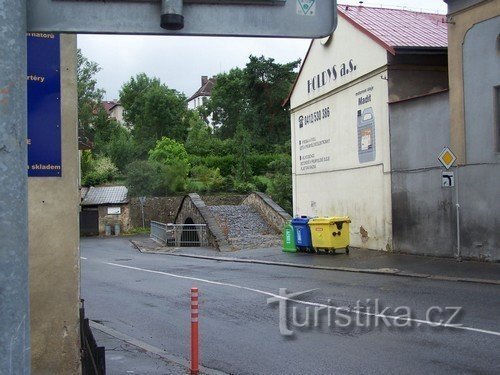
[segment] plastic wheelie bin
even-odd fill
[[[295,242],[298,251],[313,251],[314,249],[312,244],[310,228],[308,224],[310,218],[306,216],[297,217],[292,219],[291,223],[294,230]]]
[[[349,217],[325,217],[321,218],[317,218],[311,219],[308,223],[311,229],[312,243],[313,247],[317,250],[322,248],[326,251],[334,251],[337,249],[345,248],[347,255],[349,252],[350,237],[349,230],[349,224],[351,221]]]
[[[284,227],[283,232],[283,246],[282,250],[285,252],[296,252],[297,250],[295,242],[294,230],[293,227],[289,221]]]

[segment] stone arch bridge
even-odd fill
[[[209,245],[221,251],[230,251],[242,249],[272,247],[281,246],[281,231],[287,221],[292,217],[278,205],[268,196],[262,193],[256,192],[250,194],[239,206],[226,205],[222,206],[207,206],[198,194],[192,193],[185,196],[182,201],[176,214],[174,223],[191,225],[196,224],[206,224],[207,230],[207,241]]]

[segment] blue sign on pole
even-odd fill
[[[28,58],[27,65],[28,111],[28,177],[61,177],[62,173],[61,136],[61,93],[60,70],[60,40],[58,34],[48,34],[28,33],[27,42],[27,54]]]

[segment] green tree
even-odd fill
[[[126,182],[125,183],[129,190],[130,196],[165,196],[172,193],[185,191],[186,182],[185,173],[182,169],[186,167],[177,161],[173,161],[171,165],[166,165],[160,162],[149,160],[139,160],[133,162],[127,166]]]
[[[291,158],[288,154],[283,156],[270,163],[269,168],[274,171],[274,173],[271,179],[267,193],[284,209],[289,213],[292,213],[293,209],[292,177],[291,168]]]
[[[295,71],[301,61],[295,61],[285,64],[276,63],[272,58],[250,56],[249,61],[244,69],[235,68],[228,73],[217,76],[217,81],[212,91],[211,99],[207,102],[203,110],[203,116],[213,113],[213,122],[219,127],[216,134],[223,139],[232,138],[236,132],[238,124],[242,124],[250,133],[254,146],[263,151],[271,151],[274,145],[286,142],[290,136],[290,121],[288,111],[283,107],[283,103],[287,97],[297,75]]]
[[[125,111],[124,118],[131,130],[136,143],[138,156],[142,158],[146,158],[149,150],[155,147],[156,141],[165,136],[182,142],[186,140],[189,118],[185,96],[161,83],[159,79],[155,78],[150,78],[143,73],[132,78],[122,86],[120,93],[120,99]]]
[[[149,151],[149,161],[158,163],[166,167],[161,172],[165,178],[163,186],[165,187],[165,193],[177,191],[183,191],[185,188],[190,167],[188,155],[183,144],[171,139],[167,137],[162,137],[156,144],[155,148]]]
[[[243,120],[247,117],[250,110],[248,106],[248,99],[247,86],[245,80],[245,75],[243,70],[239,68],[234,68],[228,73],[224,73],[217,76],[217,81],[212,91],[210,99],[205,103],[205,107],[203,111],[203,115],[212,114],[212,120],[217,129],[216,134],[223,139],[234,137],[238,123],[244,122]]]
[[[249,161],[249,157],[252,149],[251,144],[251,138],[250,134],[246,128],[240,123],[237,127],[236,133],[234,139],[235,154],[237,162],[237,166],[235,172],[236,180],[242,182],[249,182],[252,176],[252,170]]]
[[[272,144],[281,143],[290,139],[290,115],[283,107],[283,103],[287,97],[291,89],[293,83],[297,75],[294,70],[300,65],[300,59],[286,64],[278,64],[271,58],[250,56],[250,60],[247,64],[245,70],[245,80],[247,85],[248,95],[253,112],[252,122],[250,124],[253,128],[253,133],[262,141]]]
[[[102,107],[101,102],[104,94],[104,90],[98,88],[95,76],[101,69],[98,64],[87,59],[82,53],[79,48],[77,51],[77,83],[78,105],[78,122],[81,137],[92,139],[94,134],[94,130],[93,126],[97,118],[104,110]]]
[[[167,137],[163,137],[156,142],[155,148],[149,151],[149,160],[156,161],[168,165],[172,164],[176,161],[180,161],[184,163],[188,166],[189,162],[188,155],[185,148],[183,144]]]
[[[138,160],[129,164],[126,169],[126,179],[125,184],[129,191],[129,196],[151,196],[156,195],[157,191],[161,189],[159,180],[161,175],[161,165],[158,163],[153,163],[143,160]]]

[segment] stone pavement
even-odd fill
[[[339,249],[337,254],[316,253],[288,253],[282,252],[280,247],[222,252],[209,248],[178,248],[164,247],[147,237],[131,237],[132,242],[141,252],[150,252],[161,253],[178,256],[187,256],[237,262],[267,264],[351,272],[357,272],[383,274],[398,276],[425,278],[450,281],[476,282],[500,285],[500,263],[468,261],[458,262],[454,259],[392,253],[362,249],[350,248],[349,256]]]
[[[277,233],[268,223],[266,223],[260,213],[254,208],[248,205],[241,205],[237,206],[231,205],[225,205],[221,206],[207,206],[214,216],[225,234],[229,243],[234,250],[238,250],[246,248],[276,247],[281,245],[281,234]]]

